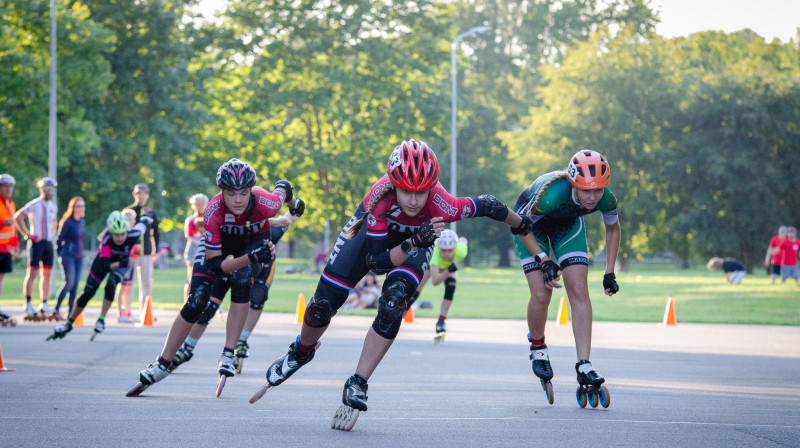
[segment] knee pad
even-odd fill
[[[443,300],[453,300],[454,294],[456,287],[456,279],[451,277],[444,280],[445,288]]]
[[[269,288],[262,280],[256,280],[251,288],[250,295],[250,308],[255,309],[262,309],[268,298]]]
[[[416,288],[412,281],[404,275],[394,275],[387,279],[384,285],[383,291],[379,299],[378,312],[372,326],[378,335],[386,339],[394,339],[398,332],[404,315],[408,307],[407,302],[410,295],[407,291],[412,291]]]
[[[104,293],[104,299],[114,302],[113,301],[116,294],[116,287],[119,282],[115,282],[113,275],[105,282]]]
[[[254,268],[252,264],[250,264],[231,273],[230,277],[230,281],[232,285],[242,285],[249,284],[253,277],[254,272]]]
[[[312,298],[305,312],[304,319],[304,323],[313,328],[321,328],[327,326],[335,313],[328,299],[315,294]]]
[[[207,304],[205,309],[199,318],[197,323],[207,326],[216,313],[220,305],[210,300],[209,300]]]
[[[87,293],[87,291],[85,291],[76,299],[75,304],[78,307],[85,308],[89,301],[93,295],[93,293],[91,294]]]
[[[190,323],[195,323],[198,321],[205,310],[209,301],[211,289],[211,279],[204,276],[193,276],[188,297],[181,310],[180,314],[183,319]]]

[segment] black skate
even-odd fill
[[[1,312],[0,313],[0,324],[4,327],[8,326],[13,327],[17,326],[17,322],[13,319],[11,315]]]
[[[72,325],[68,323],[60,325],[55,328],[53,334],[47,337],[46,341],[65,338],[66,334],[72,331]]]
[[[193,351],[187,348],[185,343],[177,352],[175,356],[169,369],[170,373],[174,372],[175,369],[180,365],[189,361],[193,356]]]
[[[582,360],[575,365],[579,386],[576,391],[576,397],[578,404],[581,408],[585,408],[588,403],[592,408],[596,408],[598,404],[602,405],[604,408],[608,408],[610,404],[610,394],[606,387],[602,385],[605,379],[596,372],[588,360]]]
[[[532,369],[535,375],[540,379],[541,385],[546,394],[549,404],[554,404],[554,397],[553,388],[550,380],[552,379],[553,373],[549,357],[549,351],[545,343],[540,346],[534,346],[533,343],[530,347],[530,355],[529,357],[532,362]]]
[[[267,380],[250,399],[251,404],[259,400],[270,389],[281,384],[298,370],[298,369],[312,360],[316,350],[320,347],[321,343],[317,342],[313,350],[307,354],[300,353],[297,349],[299,342],[300,336],[298,335],[297,339],[290,345],[287,354],[273,362],[266,373]]]
[[[444,320],[439,319],[436,324],[435,328],[436,334],[433,340],[434,344],[441,343],[445,341],[446,333],[446,328]]]
[[[104,320],[98,319],[96,323],[92,334],[89,341],[93,341],[96,337],[98,335],[104,331],[105,327],[105,325]]]
[[[360,412],[367,410],[367,391],[368,389],[367,380],[356,373],[346,381],[343,391],[342,405],[338,408],[333,417],[330,428],[345,431],[350,431],[354,426],[358,418]]]
[[[243,362],[245,358],[249,357],[249,346],[247,341],[240,340],[237,346],[235,351],[236,357],[236,373],[241,374],[243,367]]]

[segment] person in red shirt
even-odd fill
[[[251,403],[259,399],[270,388],[281,384],[301,367],[312,360],[321,338],[330,324],[332,318],[345,302],[349,293],[369,271],[386,276],[378,303],[377,315],[365,338],[359,361],[354,374],[345,383],[341,407],[335,412],[333,428],[349,431],[357,421],[359,411],[367,411],[367,382],[395,339],[412,296],[429,266],[434,244],[447,223],[469,218],[485,216],[507,224],[516,232],[526,232],[533,221],[519,216],[490,194],[473,197],[453,197],[439,182],[439,166],[435,154],[424,142],[404,141],[394,149],[389,158],[386,173],[371,187],[338,237],[313,296],[306,307],[301,333],[290,345],[288,353],[272,363],[267,372],[267,380],[251,399]]]
[[[797,239],[797,231],[795,227],[789,226],[786,233],[786,238],[781,244],[779,249],[781,257],[781,278],[782,282],[785,282],[787,278],[793,278],[797,284],[800,276],[800,268],[798,265],[798,253],[800,253],[800,240]]]
[[[773,283],[775,283],[781,272],[781,255],[779,251],[776,253],[771,252],[772,249],[776,248],[780,249],[781,244],[786,237],[787,227],[785,226],[780,226],[777,235],[773,236],[770,241],[765,258],[764,264],[767,269]]]

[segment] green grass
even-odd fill
[[[785,284],[773,284],[763,271],[747,276],[742,285],[728,285],[721,272],[709,272],[702,267],[685,270],[670,266],[633,266],[630,272],[617,274],[620,292],[611,298],[602,293],[602,269],[590,269],[589,283],[595,321],[661,322],[668,297],[674,298],[678,322],[745,324],[800,325],[800,288],[791,280]],[[524,319],[529,294],[526,282],[520,268],[461,267],[453,305],[448,317],[465,318]],[[320,275],[310,273],[284,274],[287,265],[306,265],[306,260],[280,260],[265,311],[294,313],[299,293],[303,293],[308,301],[313,294]],[[153,294],[155,307],[178,309],[183,303],[182,291],[185,274],[183,269],[155,270]],[[21,290],[24,271],[15,265],[15,271],[5,277],[0,307],[4,311],[21,312],[23,301]],[[418,301],[431,301],[435,308],[415,310],[418,317],[437,317],[443,290],[443,285],[433,287],[428,284]],[[554,291],[549,314],[549,319],[554,319],[560,297],[567,294],[562,289]],[[88,306],[99,306],[103,291],[102,287]],[[349,314],[374,314],[374,310],[340,311]],[[138,287],[134,286],[134,297],[138,296]],[[33,299],[38,303],[38,290]]]

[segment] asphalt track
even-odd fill
[[[800,447],[800,389],[794,379],[800,372],[800,327],[679,324],[667,327],[646,323],[594,323],[593,365],[606,377],[611,396],[610,408],[580,409],[575,402],[574,346],[570,327],[549,322],[547,335],[554,372],[555,405],[550,405],[532,373],[524,321],[449,319],[446,343],[432,345],[434,321],[427,318],[404,324],[397,340],[369,382],[369,408],[350,433],[330,429],[331,417],[340,404],[343,382],[353,373],[371,317],[336,316],[314,361],[252,406],[247,402],[263,381],[267,363],[283,354],[300,329],[290,314],[265,314],[251,339],[251,354],[241,375],[229,379],[221,398],[215,398],[216,364],[224,336],[224,324],[215,318],[190,362],[134,399],[124,394],[137,380],[137,372],[158,356],[175,311],[156,311],[157,326],[140,328],[110,321],[104,334],[89,342],[97,310],[89,309],[85,327],[76,327],[64,340],[44,342],[54,325],[20,323],[16,328],[0,327],[0,343],[4,364],[16,371],[0,373],[0,447],[256,447],[534,447],[621,447]]]

